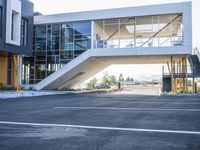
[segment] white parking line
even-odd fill
[[[181,105],[200,105],[200,102],[196,103],[198,102],[189,102],[191,103],[185,102],[175,102],[167,101],[169,102],[165,101],[158,102],[157,100],[157,102],[153,101],[139,101],[127,100],[123,100],[124,103],[125,102],[129,102],[131,104],[166,104]],[[122,102],[123,101],[118,100],[108,100],[110,101],[103,100],[101,101],[97,100],[93,100],[89,102],[95,102],[93,103],[97,102],[101,102],[106,103],[117,102],[115,103],[119,102]]]
[[[123,110],[138,111],[180,111],[199,112],[200,110],[200,109],[165,109],[149,108],[128,108],[112,107],[53,107],[56,109],[77,109],[92,110]]]
[[[165,130],[149,129],[132,128],[127,128],[111,127],[94,126],[90,126],[74,125],[58,124],[51,124],[37,123],[33,123],[17,122],[12,122],[4,121],[0,121],[0,124],[15,125],[32,126],[37,126],[54,127],[60,127],[77,128],[89,129],[106,130],[123,131],[129,131],[146,132],[151,132],[164,133],[168,133],[185,134],[193,134],[200,135],[200,132],[198,131],[192,131],[176,130]]]

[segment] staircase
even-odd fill
[[[175,47],[173,51],[173,47],[169,49],[168,47],[164,48],[156,47],[148,48],[150,47],[146,48],[108,48],[94,49],[90,49],[80,55],[61,68],[56,71],[35,85],[34,84],[34,89],[39,90],[53,90],[68,89],[76,87],[78,85],[91,77],[100,71],[109,66],[113,64],[160,64],[168,62],[170,59],[170,55],[171,53],[175,54],[179,54],[179,50],[178,52],[176,52],[177,48]]]
[[[191,67],[193,71],[192,71],[194,76],[196,77],[200,77],[200,54],[198,49],[196,47],[193,52],[193,55],[190,55],[189,60],[189,61],[191,65]]]

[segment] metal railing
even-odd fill
[[[168,47],[183,46],[183,37],[181,36],[175,36],[171,37],[167,36],[168,37],[156,37],[151,39],[150,37],[148,38],[138,38],[124,39],[120,39],[104,40],[95,40],[95,48],[126,48],[143,47]],[[152,40],[149,40],[150,39]]]
[[[173,69],[172,71],[173,75],[182,76],[180,75],[185,75],[186,73],[192,76],[192,75],[196,75],[200,76],[200,74],[199,70],[200,66],[199,65],[195,66],[193,66],[187,65],[187,70],[186,72],[186,67],[183,65],[174,65],[176,66],[172,68]],[[171,70],[171,66],[170,69],[167,65],[163,65],[162,70],[162,74],[165,75],[171,75]]]
[[[198,48],[196,48],[198,47],[194,48],[193,53],[193,55],[197,55],[200,62],[200,52]]]

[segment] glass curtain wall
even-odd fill
[[[69,62],[73,59],[81,54],[86,50],[91,48],[91,21],[83,21],[79,22],[71,22],[65,23],[36,25],[34,28],[34,58],[33,63],[34,67],[34,75],[33,80],[33,82],[31,77],[31,83],[37,84],[35,83],[37,83],[51,74],[57,70],[61,67]],[[30,72],[30,66],[32,66],[31,62],[27,62],[26,58],[24,56],[24,68],[25,72],[23,72],[24,76],[24,80],[23,83],[30,83],[30,75],[32,78],[32,72]]]
[[[34,84],[34,57],[28,57],[24,56],[23,58],[22,73],[22,84]]]
[[[113,19],[100,20],[94,21],[94,42],[95,48],[122,48],[145,47],[163,47],[178,46],[182,46],[183,42],[182,40],[183,38],[182,14],[173,14],[169,15],[151,16],[136,17],[132,17]]]
[[[28,20],[24,18],[22,18],[21,21],[21,45],[27,45],[27,34],[28,30],[27,32],[28,28]]]

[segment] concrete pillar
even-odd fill
[[[193,93],[196,93],[195,84],[195,77],[193,77],[192,80],[193,81],[192,86]]]
[[[188,72],[187,59],[189,57],[185,56],[185,60],[186,72],[186,85],[185,83],[186,87],[186,93],[188,93]]]
[[[174,75],[173,62],[173,56],[171,56],[171,91],[174,92],[174,76],[173,73]]]

